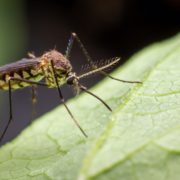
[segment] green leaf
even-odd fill
[[[65,109],[61,106],[51,112],[40,118],[32,125],[22,132],[20,136],[0,149],[0,180],[11,179],[22,180],[27,179],[46,180],[72,180],[76,179],[81,180],[89,179],[98,180],[117,180],[121,179],[126,180],[175,180],[180,178],[180,118],[180,34],[168,40],[151,45],[135,55],[122,67],[115,71],[112,75],[118,78],[130,80],[141,80],[144,84],[128,84],[106,79],[90,90],[106,101],[113,108],[112,114],[98,101],[94,97],[84,94],[76,97],[67,103],[74,115],[79,121],[81,125],[89,137],[86,139],[75,126]]]

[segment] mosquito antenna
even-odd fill
[[[103,103],[108,110],[112,112],[112,110],[106,103],[106,102],[96,95],[88,90],[86,90],[88,89],[80,84],[78,84],[80,89],[85,92],[91,95]]]
[[[91,57],[86,49],[84,45],[81,41],[77,34],[75,33],[71,33],[71,37],[69,43],[70,41],[69,45],[70,43],[69,48],[70,46],[69,50],[70,49],[68,52],[70,53],[73,43],[74,39],[78,42],[80,48],[85,56],[88,63],[90,63],[90,65],[93,69],[97,69],[97,67],[94,63]],[[97,72],[101,73],[103,75],[108,77],[114,80],[127,83],[141,83],[143,82],[137,81],[131,81],[123,80],[116,78],[112,77],[112,76],[102,70]]]
[[[79,76],[78,78],[81,79],[89,76],[99,72],[104,75],[114,80],[127,83],[143,83],[140,81],[132,81],[124,80],[117,78],[114,77],[110,75],[103,70],[105,70],[110,67],[117,63],[119,63],[117,62],[121,59],[119,58],[115,58],[115,60],[106,65],[103,66],[96,69],[90,71]]]
[[[99,72],[101,72],[106,69],[110,67],[119,62],[120,58],[115,58],[113,61],[108,64],[96,69],[90,71],[79,76],[78,78],[81,79],[96,73]]]
[[[71,117],[75,124],[79,129],[85,137],[89,137],[87,135],[78,122],[74,117],[70,110],[66,104],[65,102],[61,91],[59,85],[56,74],[56,70],[55,72],[53,61],[51,61],[51,64],[52,68],[55,81],[55,82],[57,86],[59,96],[61,101]]]

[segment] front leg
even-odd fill
[[[59,96],[61,102],[64,106],[72,119],[73,120],[75,124],[79,129],[85,137],[89,137],[87,135],[78,122],[75,118],[66,104],[60,88],[59,81],[58,83],[57,75],[55,70],[53,61],[51,59],[51,65],[54,78],[57,88]]]
[[[11,82],[13,81],[17,81],[24,82],[36,85],[45,86],[47,86],[45,83],[37,82],[29,80],[24,79],[22,78],[8,77],[7,84],[8,82],[8,86],[9,102],[9,119],[7,125],[6,124],[5,128],[2,133],[0,137],[0,142],[1,142],[5,134],[6,133],[9,126],[12,121],[13,118],[12,113],[12,87]]]

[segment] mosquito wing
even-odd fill
[[[27,69],[35,66],[39,64],[40,63],[40,59],[38,58],[33,58],[31,59],[27,58],[23,58],[23,59],[16,62],[5,65],[0,67],[0,74],[4,74],[6,73],[18,71],[22,69]]]

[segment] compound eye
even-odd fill
[[[74,82],[75,77],[73,76],[69,76],[67,79],[67,84],[71,85],[75,83]]]

